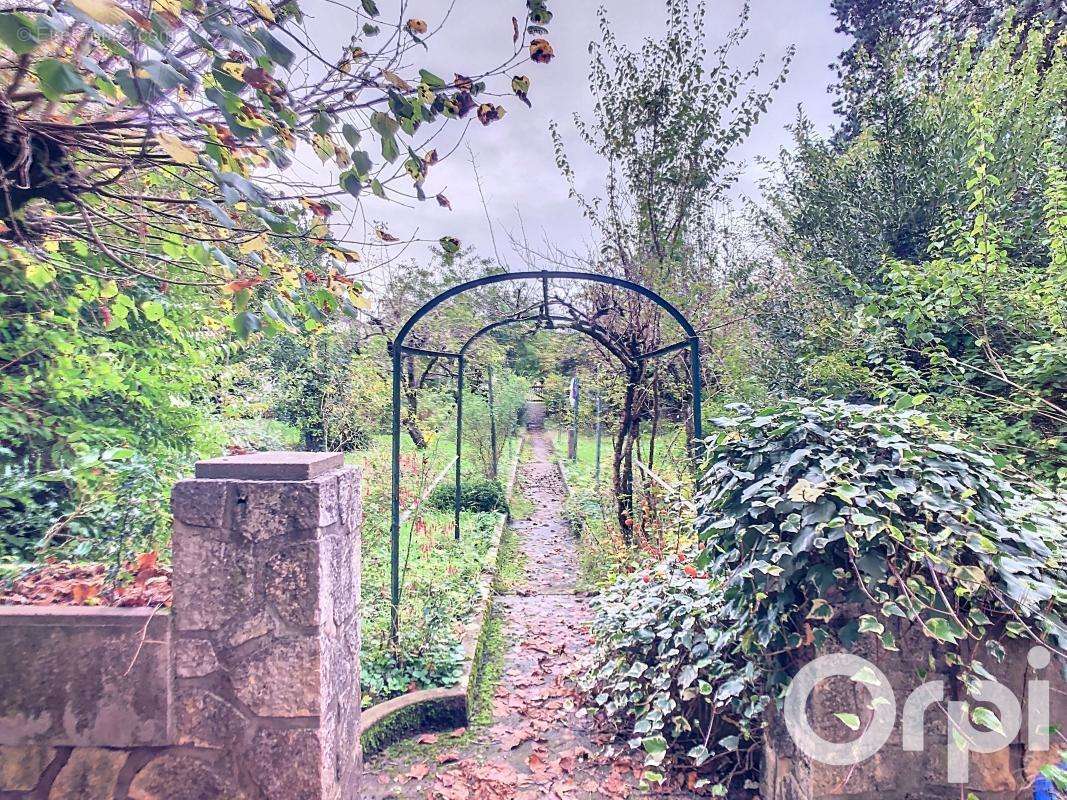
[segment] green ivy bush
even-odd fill
[[[701,545],[691,554],[625,578],[595,602],[594,649],[583,683],[592,704],[646,751],[646,765],[655,768],[669,755],[690,766],[721,767],[716,777],[743,774],[752,763],[766,707],[783,693],[790,676],[821,647],[851,647],[862,637],[875,637],[885,649],[895,650],[894,620],[909,620],[936,642],[944,664],[957,666],[966,686],[1003,655],[1003,637],[1031,637],[1062,653],[1067,646],[1063,617],[1067,604],[1067,506],[1002,472],[1002,460],[978,449],[916,409],[797,400],[758,412],[744,406],[731,407],[732,415],[711,421],[717,430],[707,441],[698,511]]]
[[[461,510],[466,511],[481,512],[498,511],[507,513],[509,508],[504,488],[500,482],[496,480],[477,477],[463,479],[461,483]],[[435,510],[451,510],[454,506],[455,493],[454,482],[442,481],[431,493],[427,500],[428,507]]]

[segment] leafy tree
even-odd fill
[[[504,108],[482,96],[490,82],[515,72],[528,61],[546,63],[554,56],[544,28],[552,16],[544,0],[528,0],[525,15],[513,19],[513,52],[502,64],[447,80],[418,65],[439,29],[416,17],[381,12],[375,0],[330,4],[333,27],[353,33],[335,52],[321,52],[306,27],[305,6],[296,0],[278,3],[187,0],[62,0],[56,3],[32,1],[0,12],[0,235],[7,253],[39,282],[67,271],[108,279],[146,276],[166,283],[224,287],[235,295],[262,284],[273,289],[263,310],[239,311],[238,332],[283,326],[291,315],[334,310],[357,303],[360,286],[348,275],[361,250],[379,251],[399,243],[401,238],[377,226],[352,235],[330,220],[343,194],[359,207],[369,194],[385,200],[411,194],[425,200],[427,175],[442,155],[430,145],[444,123],[474,114],[484,126],[504,116]],[[284,254],[284,243],[307,240],[316,244],[329,270],[326,282],[307,276]],[[306,148],[322,161],[329,185],[308,184],[289,176],[291,161]],[[86,244],[105,259],[92,270],[70,260],[56,242]],[[512,75],[511,86],[524,102],[533,94],[528,76]],[[458,249],[458,241],[446,236],[440,241],[446,250]]]
[[[800,126],[797,151],[784,157],[782,179],[770,190],[780,216],[768,226],[791,275],[767,311],[766,328],[778,337],[788,360],[803,359],[801,386],[868,399],[926,396],[937,410],[1045,478],[1063,479],[1065,422],[1063,355],[1063,104],[1067,87],[1067,66],[1061,46],[1049,62],[1044,45],[1045,29],[1025,34],[1006,28],[978,54],[965,46],[945,79],[917,85],[897,84],[888,98],[876,100],[894,111],[867,127],[841,154]]]
[[[743,70],[730,65],[730,54],[747,33],[748,7],[722,44],[713,49],[709,66],[704,4],[680,0],[667,0],[665,36],[646,39],[636,51],[617,39],[606,11],[600,13],[601,41],[591,49],[590,84],[594,99],[593,119],[575,118],[580,140],[602,158],[603,195],[587,196],[577,191],[574,172],[558,127],[552,129],[558,165],[599,238],[599,252],[582,263],[598,272],[620,276],[656,289],[681,308],[700,329],[715,328],[725,295],[714,212],[740,169],[730,159],[731,151],[747,137],[784,79],[793,50],[785,55],[782,68],[763,89],[753,86],[764,59]],[[619,427],[613,443],[613,479],[620,523],[626,531],[633,526],[633,456],[642,418],[656,405],[652,368],[638,357],[665,344],[675,329],[664,327],[657,309],[628,291],[597,285],[571,298],[556,298],[574,320],[573,326],[591,335],[617,370],[621,365],[625,379],[619,406]],[[687,367],[674,360],[662,367],[679,388],[692,382]]]
[[[970,36],[981,49],[993,39],[999,27],[1007,22],[1028,29],[1052,23],[1044,43],[1050,52],[1067,26],[1067,11],[1061,3],[1044,0],[886,0],[832,0],[831,7],[838,22],[836,30],[849,36],[855,41],[839,55],[836,65],[838,77],[836,109],[846,117],[840,132],[845,139],[854,136],[871,120],[869,100],[883,95],[895,80],[900,58],[905,54],[918,54],[912,60],[914,68],[937,74],[952,64],[957,47]]]

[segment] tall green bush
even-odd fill
[[[922,394],[937,411],[1019,465],[1051,482],[1067,480],[1067,350],[1067,247],[1065,243],[1067,131],[1063,110],[1067,97],[1067,39],[1050,52],[1045,46],[1047,31],[1034,28],[1025,35],[1008,26],[978,53],[966,44],[941,79],[929,83],[899,64],[898,76],[873,97],[866,127],[842,151],[800,124],[795,151],[784,158],[781,181],[773,188],[778,217],[769,227],[791,274],[766,310],[763,329],[777,341],[786,362],[804,365],[792,385],[809,392],[895,402]]]
[[[169,480],[199,454],[220,446],[208,417],[212,389],[210,378],[223,354],[210,326],[212,309],[195,289],[132,280],[121,284],[92,276],[97,266],[86,250],[74,248],[66,256],[84,266],[53,278],[15,270],[0,271],[0,507],[0,556],[32,557],[43,548],[63,548],[76,557],[111,556],[119,541],[132,548],[151,546],[166,536]]]

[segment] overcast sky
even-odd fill
[[[574,112],[585,114],[591,106],[588,78],[588,46],[598,38],[595,0],[551,0],[548,5],[554,14],[549,36],[557,57],[548,65],[526,63],[520,70],[532,79],[530,110],[514,97],[500,99],[508,112],[504,120],[485,127],[474,121],[466,134],[481,176],[501,258],[516,269],[522,265],[508,242],[507,232],[518,233],[520,215],[529,239],[539,242],[546,237],[563,250],[585,251],[590,232],[555,165],[548,129],[551,119],[560,123],[581,188],[594,191],[603,184],[603,165],[579,146],[571,118]],[[834,121],[827,86],[833,77],[828,65],[848,41],[835,32],[828,0],[752,0],[750,35],[735,52],[733,65],[745,67],[762,52],[768,56],[763,78],[769,79],[790,43],[797,50],[787,82],[748,141],[735,153],[745,172],[733,194],[755,196],[760,172],[756,156],[772,156],[790,140],[785,126],[794,120],[798,103],[818,127],[828,130]],[[431,200],[410,210],[367,197],[362,211],[368,219],[385,221],[392,233],[404,239],[415,235],[433,240],[450,233],[488,257],[493,254],[489,231],[465,144],[451,158],[433,169],[425,185]],[[450,80],[453,70],[472,75],[505,59],[511,50],[511,16],[523,10],[523,0],[458,0],[443,31],[434,37],[424,65]],[[620,39],[636,46],[643,37],[663,32],[662,4],[653,0],[603,0]],[[708,25],[713,47],[735,23],[743,0],[709,0]],[[324,39],[348,35],[330,27],[328,0],[315,0],[304,7],[323,11],[308,27]],[[427,19],[432,29],[449,4],[442,0],[410,0],[409,14]],[[416,244],[406,250],[404,257],[426,258],[426,245]],[[437,205],[431,197],[442,190],[453,205],[453,212]],[[319,41],[322,52],[336,51],[329,41]],[[440,153],[448,148],[435,141]]]

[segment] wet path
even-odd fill
[[[542,433],[534,433],[529,443],[533,456],[520,466],[516,487],[534,507],[530,517],[511,523],[525,558],[525,580],[497,599],[497,610],[503,617],[505,643],[504,670],[494,696],[492,724],[469,735],[444,733],[418,736],[365,764],[364,798],[424,798],[428,800],[507,800],[617,798],[645,796],[637,787],[641,766],[627,756],[609,758],[600,754],[607,737],[598,734],[582,711],[570,680],[577,658],[588,645],[588,611],[586,598],[575,594],[578,558],[574,539],[563,516],[564,487],[554,463],[551,445]],[[692,797],[694,793],[658,791],[657,796]]]

